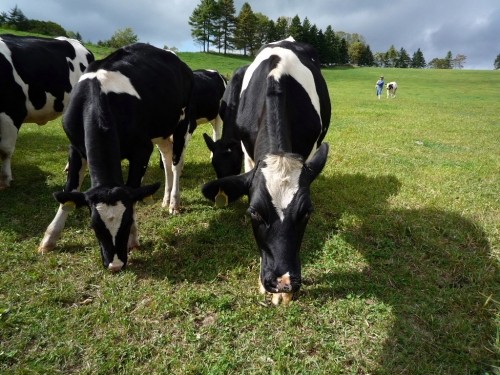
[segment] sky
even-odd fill
[[[279,16],[293,17],[297,14],[302,21],[307,17],[311,23],[324,31],[329,24],[336,31],[361,34],[373,53],[387,51],[393,44],[398,51],[403,47],[411,57],[419,47],[428,63],[434,58],[444,58],[449,50],[453,56],[460,54],[467,56],[464,69],[493,69],[494,60],[500,52],[500,0],[307,0],[247,0],[254,12],[259,12],[276,21]],[[16,6],[30,19],[56,22],[68,31],[79,32],[84,41],[96,42],[110,39],[116,30],[131,28],[141,41],[160,47],[177,48],[180,52],[199,51],[200,47],[193,42],[188,19],[202,0],[3,0],[0,4],[0,11],[8,13]],[[245,0],[234,0],[237,15]]]

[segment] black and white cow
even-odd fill
[[[72,89],[90,62],[94,60],[93,54],[89,51],[77,40],[60,37],[55,39],[6,35],[0,35],[0,160],[1,164],[0,173],[0,189],[9,187],[12,179],[11,160],[14,151],[19,130],[22,124],[31,122],[43,125],[61,115],[67,105]]]
[[[397,87],[397,83],[394,81],[392,82],[387,83],[386,88],[387,94],[387,98],[394,98],[396,95]]]
[[[206,198],[217,202],[225,200],[231,202],[244,195],[249,195],[249,210],[254,234],[261,256],[260,291],[273,293],[272,303],[288,302],[301,285],[301,266],[299,252],[306,226],[313,209],[310,197],[310,184],[322,170],[327,160],[328,145],[322,142],[328,129],[331,115],[331,105],[326,83],[321,74],[317,52],[309,45],[289,39],[269,44],[262,48],[251,65],[247,68],[243,78],[236,122],[247,160],[245,164],[246,173],[240,175],[227,177],[206,183],[201,189]]]
[[[191,106],[191,110],[198,125],[204,124],[210,122],[213,128],[213,136],[216,140],[220,139],[222,132],[222,120],[219,114],[220,103],[227,85],[227,80],[218,72],[214,70],[199,69],[193,71],[193,75],[194,83]]]
[[[191,136],[198,125],[204,124],[210,122],[213,129],[213,137],[218,140],[221,136],[222,130],[222,120],[219,114],[219,108],[223,94],[227,85],[227,79],[215,70],[200,69],[193,71],[193,89],[191,97],[190,110],[191,122],[189,131]],[[163,164],[160,157],[160,167],[164,168]]]
[[[42,253],[53,248],[63,229],[70,207],[89,206],[91,213],[91,225],[99,242],[104,266],[113,271],[118,271],[126,265],[128,250],[138,246],[137,230],[134,215],[134,206],[136,202],[150,196],[159,188],[160,184],[140,186],[155,143],[159,149],[165,166],[166,185],[164,202],[170,199],[178,205],[178,176],[172,187],[172,163],[177,167],[182,166],[183,153],[187,140],[189,121],[187,114],[193,82],[191,69],[172,52],[160,49],[147,44],[137,43],[117,50],[106,58],[91,64],[76,86],[68,108],[63,118],[63,127],[70,141],[68,177],[64,191],[54,194],[60,204],[57,214],[47,229],[39,248]],[[85,192],[79,192],[87,163],[91,180],[91,188]],[[122,177],[121,159],[128,159],[129,163],[127,182]]]
[[[222,98],[219,111],[219,115],[223,122],[222,135],[220,139],[213,139],[204,132],[204,139],[207,146],[212,153],[212,164],[218,178],[239,174],[241,171],[241,167],[243,159],[243,154],[241,145],[241,141],[236,124],[236,120],[241,89],[244,75],[248,66],[237,68],[229,82]]]

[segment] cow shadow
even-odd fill
[[[479,224],[456,213],[432,208],[412,209],[391,208],[388,202],[389,197],[398,193],[401,186],[398,180],[390,176],[372,178],[357,174],[319,181],[319,189],[331,187],[331,196],[321,194],[314,200],[316,205],[321,207],[321,216],[331,215],[331,226],[326,225],[327,220],[321,220],[320,230],[325,231],[327,237],[312,246],[316,251],[304,254],[305,264],[318,262],[318,258],[327,259],[330,268],[336,252],[351,251],[354,258],[361,257],[362,270],[358,266],[341,265],[333,270],[326,267],[309,273],[300,297],[307,303],[318,304],[338,303],[345,300],[359,301],[366,306],[366,320],[360,325],[370,324],[370,315],[380,309],[389,309],[393,320],[379,359],[382,373],[478,373],[490,371],[494,361],[495,315],[494,301],[498,301],[499,269],[491,254],[491,248],[486,234]],[[454,363],[462,363],[467,359],[467,368],[456,369]],[[416,364],[411,370],[405,368],[409,363]]]
[[[68,142],[64,135],[55,135],[23,126],[16,144],[16,148],[12,160],[13,180],[10,187],[0,191],[0,225],[3,229],[17,233],[22,238],[28,238],[40,235],[51,220],[57,206],[52,194],[55,190],[62,190],[65,174],[63,170],[67,159],[67,152]],[[61,166],[56,170],[50,171],[42,169],[43,165],[39,164],[39,154],[50,155],[50,159]],[[54,187],[47,181],[54,181],[60,179],[61,187]]]

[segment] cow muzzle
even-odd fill
[[[272,298],[271,300],[274,305],[279,305],[280,303],[287,304],[293,299],[293,294],[300,289],[301,284],[300,277],[291,277],[288,272],[283,275],[272,280],[266,280],[260,285],[260,289],[262,293],[268,292],[272,294]]]

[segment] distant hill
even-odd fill
[[[214,53],[192,52],[178,52],[177,55],[192,69],[213,69],[217,70],[225,76],[230,77],[236,68],[249,64],[252,60],[252,58],[239,55],[225,55]],[[102,59],[114,51],[113,48],[98,46],[94,44],[84,43],[84,45],[95,55],[96,59]],[[25,36],[33,36],[49,38],[53,38],[54,37],[44,35],[17,31],[9,29],[0,28],[0,34],[11,34]]]

